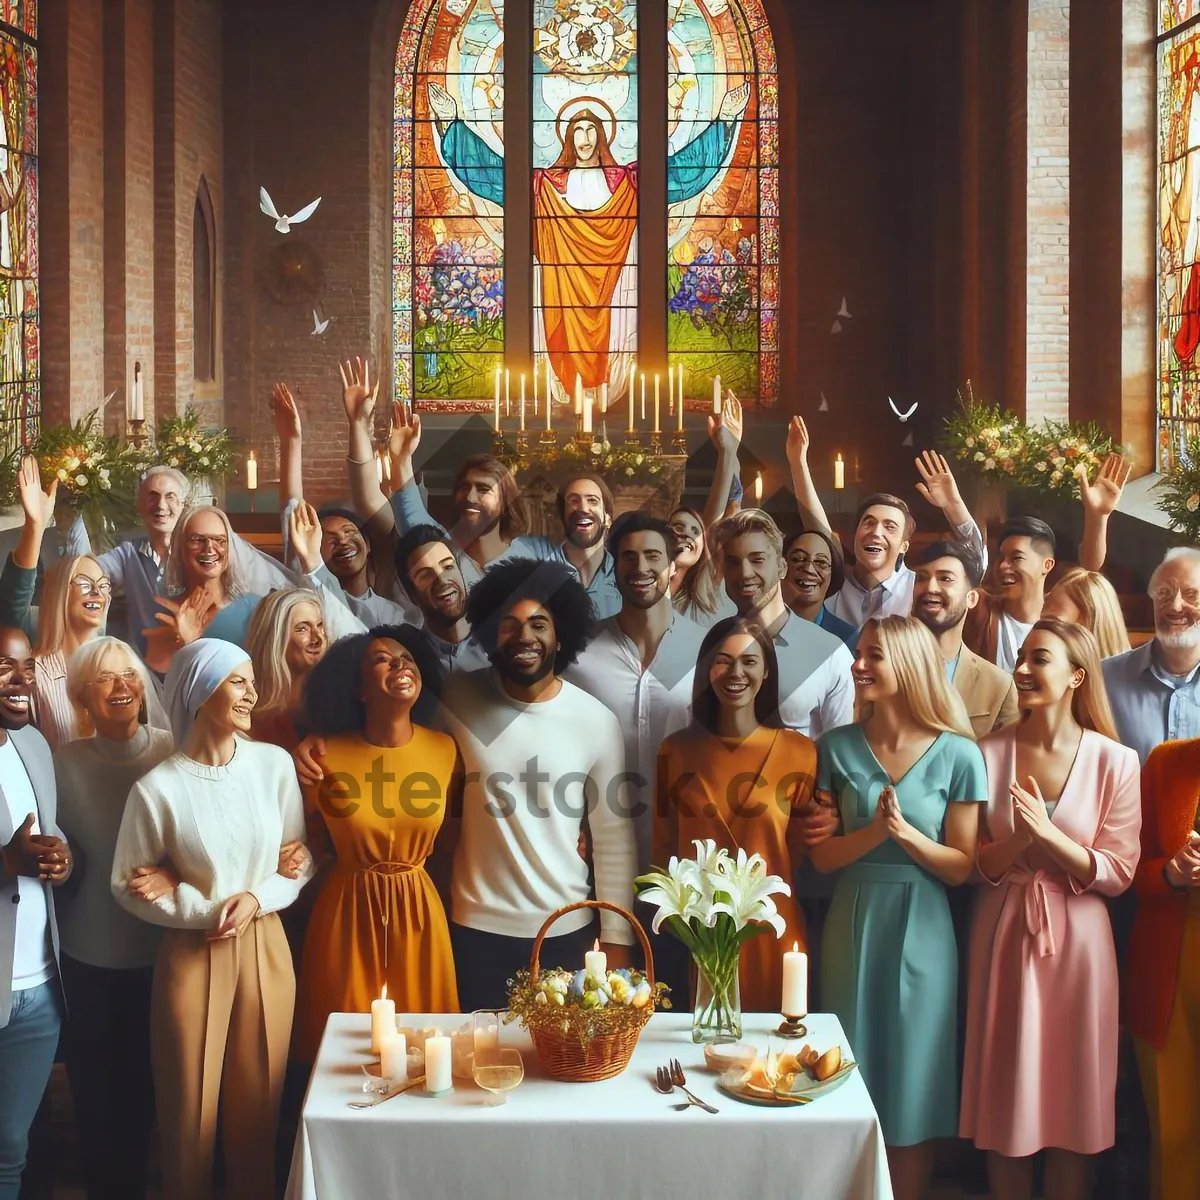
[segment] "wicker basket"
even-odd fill
[[[537,1013],[526,1023],[541,1064],[553,1078],[570,1082],[594,1082],[618,1076],[628,1066],[639,1036],[655,1009],[652,1001],[642,1008],[597,1009],[555,1008]],[[653,990],[655,981],[652,950],[644,928],[632,913],[610,902],[587,900],[564,907],[551,914],[543,924],[532,949],[529,980],[535,985],[540,973],[539,955],[543,941],[552,925],[565,914],[580,908],[603,909],[619,913],[632,925],[645,955],[645,976]]]

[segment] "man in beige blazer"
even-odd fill
[[[1017,694],[1013,677],[973,652],[963,642],[963,630],[968,614],[979,603],[982,568],[971,549],[960,542],[940,541],[932,544],[922,553],[915,569],[912,613],[935,635],[945,663],[948,677],[964,701],[976,738],[1015,722],[1018,717]]]

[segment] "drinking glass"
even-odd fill
[[[487,1105],[500,1105],[506,1103],[508,1093],[517,1087],[523,1080],[523,1061],[519,1051],[510,1047],[503,1047],[482,1056],[477,1052],[473,1073],[476,1085],[490,1093]]]

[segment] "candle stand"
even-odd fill
[[[147,435],[145,429],[145,419],[131,419],[129,423],[130,427],[128,437],[129,445],[139,450],[143,448],[147,441]]]
[[[545,429],[540,432],[539,439],[539,446],[545,451],[551,449],[556,448],[558,444],[558,438],[556,433],[551,429]]]
[[[788,1039],[795,1039],[807,1036],[808,1032],[801,1017],[791,1017],[784,1015],[783,1020],[774,1032],[776,1036]]]
[[[640,435],[637,430],[626,430],[624,437],[624,444],[629,447],[635,448],[642,446],[642,441]]]
[[[671,442],[672,451],[676,454],[686,456],[688,452],[688,446],[686,433],[681,430],[672,435]]]

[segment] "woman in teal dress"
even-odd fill
[[[853,670],[858,716],[857,723],[828,731],[818,742],[818,798],[840,808],[840,834],[809,850],[817,870],[839,872],[822,940],[823,995],[842,1024],[880,1118],[896,1200],[918,1200],[928,1191],[935,1138],[956,1136],[958,1116],[957,1015],[957,954],[946,889],[966,882],[975,857],[980,807],[988,798],[986,770],[962,702],[948,684],[933,635],[913,617],[892,616],[868,621],[861,631]]]

